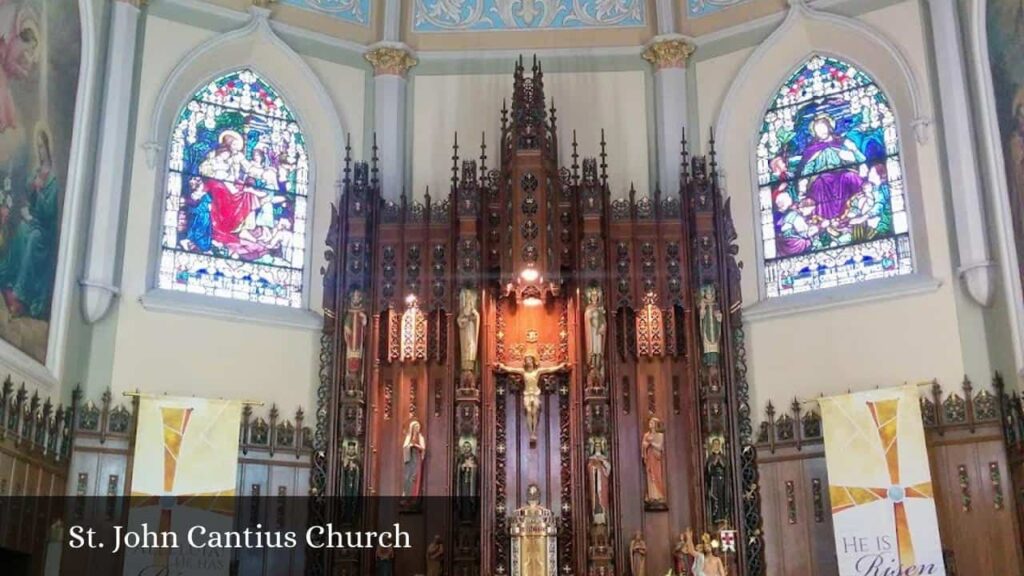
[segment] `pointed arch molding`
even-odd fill
[[[972,68],[975,76],[974,81],[978,128],[976,132],[981,148],[983,178],[989,193],[993,227],[995,231],[993,239],[997,244],[1001,280],[1005,287],[1003,291],[1010,326],[1015,366],[1019,381],[1024,378],[1024,291],[1019,267],[1021,255],[1017,253],[1014,234],[1008,181],[991,68],[987,26],[987,0],[971,0],[969,35],[970,53],[973,57]]]
[[[736,101],[753,73],[801,21],[816,22],[860,35],[867,41],[884,49],[900,72],[912,115],[910,123],[918,143],[927,143],[932,122],[931,114],[922,101],[917,79],[912,67],[900,48],[881,32],[857,19],[825,12],[810,7],[805,0],[789,0],[790,9],[779,27],[754,51],[741,68],[727,92],[715,124],[717,134],[725,136],[731,120],[733,107],[729,105]],[[764,94],[764,102],[768,102],[771,87],[761,87]],[[891,87],[886,82],[880,80],[880,84],[889,94]],[[790,66],[795,70],[803,61]],[[828,46],[822,46],[824,52],[830,51]],[[720,137],[719,142],[724,143],[726,138]],[[839,57],[849,60],[845,55]]]
[[[171,72],[154,104],[148,140],[142,145],[148,165],[154,172],[154,191],[161,200],[165,193],[166,149],[173,125],[183,106],[200,87],[220,76],[242,68],[250,68],[270,83],[288,104],[309,144],[310,162],[310,182],[303,289],[304,310],[281,308],[208,296],[178,293],[156,289],[155,280],[160,251],[160,200],[154,203],[149,263],[142,302],[148,309],[160,311],[184,311],[228,318],[243,317],[250,320],[307,328],[319,327],[319,316],[310,312],[315,302],[311,277],[315,262],[312,244],[316,234],[318,196],[334,190],[343,168],[344,129],[335,105],[319,78],[301,56],[290,47],[273,31],[268,20],[269,10],[252,7],[250,20],[242,28],[216,37],[194,49]]]
[[[777,29],[755,49],[741,67],[726,93],[714,124],[721,173],[726,195],[746,198],[733,204],[737,220],[743,222],[746,215],[754,231],[750,238],[741,239],[741,249],[757,263],[757,273],[744,282],[745,292],[758,296],[744,299],[752,303],[745,312],[747,318],[753,320],[801,311],[810,311],[853,302],[934,290],[941,284],[931,277],[918,166],[918,146],[929,143],[932,121],[930,105],[922,94],[913,68],[899,47],[881,32],[860,20],[824,12],[810,7],[805,0],[790,0],[789,11]],[[909,276],[878,280],[862,285],[846,286],[767,300],[765,296],[760,224],[756,225],[760,215],[756,190],[756,169],[755,154],[762,118],[781,83],[815,54],[834,57],[851,63],[868,72],[890,99],[903,145],[902,153],[910,206],[911,235],[915,273]]]

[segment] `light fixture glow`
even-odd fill
[[[543,301],[539,298],[534,296],[530,296],[523,299],[523,305],[530,307],[536,307],[542,305]]]
[[[406,296],[405,301],[408,305],[412,305],[416,304],[417,300],[417,296],[414,294],[410,294]]]
[[[539,273],[534,267],[530,266],[523,270],[520,274],[520,278],[524,281],[530,283],[537,281],[539,278]]]

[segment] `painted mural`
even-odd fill
[[[58,254],[61,216],[67,181],[81,53],[81,34],[78,2],[67,0],[0,0],[0,293],[3,303],[0,307],[0,337],[41,363],[45,363]]]
[[[304,8],[348,22],[365,26],[370,25],[371,9],[371,0],[282,0],[283,4]]]
[[[1004,153],[1017,252],[1019,256],[1024,255],[1024,0],[987,0],[987,25],[992,74]],[[1021,259],[1021,274],[1024,275],[1024,259]]]
[[[698,18],[721,10],[730,7],[739,5],[751,1],[749,0],[687,0],[688,4],[688,14],[690,18]]]
[[[645,26],[645,0],[415,0],[413,30],[419,32],[487,31],[492,30],[542,30],[632,27]]]

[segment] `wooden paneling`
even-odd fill
[[[928,428],[928,446],[942,545],[954,560],[959,575],[990,574],[1020,574],[1023,566],[1015,509],[1017,498],[1012,489],[1004,444],[998,421]],[[787,431],[783,435],[787,440],[773,448],[763,442],[758,454],[766,551],[767,573],[773,576],[829,576],[839,574],[828,492],[828,478],[820,438],[803,438],[799,449],[794,436],[801,433],[793,429],[794,437]],[[821,482],[821,521],[815,516],[814,480]],[[996,468],[1002,499],[998,506],[991,465]],[[795,508],[788,502],[787,483],[792,483]],[[962,488],[961,465],[966,473],[966,487]]]
[[[59,519],[63,508],[61,499],[67,475],[70,444],[64,440],[69,437],[75,410],[56,405],[49,399],[43,399],[36,393],[29,395],[23,383],[16,391],[9,376],[0,387],[0,547],[7,551],[26,555],[25,566],[26,574],[42,573],[50,527]],[[0,565],[0,573],[5,567]]]

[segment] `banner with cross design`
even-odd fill
[[[840,576],[864,576],[876,574],[924,574],[944,576],[945,572],[924,432],[916,386],[908,386],[894,389],[878,390],[820,399],[834,532]]]
[[[234,513],[233,497],[236,491],[241,402],[209,399],[141,396],[139,403],[131,482],[131,506],[126,530],[162,534],[170,532],[178,535],[177,548],[137,548],[125,550],[124,575],[139,576],[146,574],[200,574],[207,576],[228,574],[231,550],[190,550],[185,542],[188,530],[200,525],[209,531],[232,530]]]

